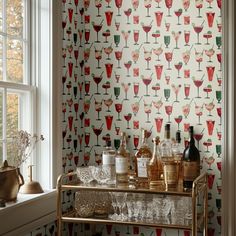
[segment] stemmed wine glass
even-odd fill
[[[97,86],[97,91],[98,92],[94,93],[100,95],[98,87],[99,83],[102,81],[103,77],[102,78],[103,71],[100,76],[92,74],[93,79]]]
[[[203,104],[202,106],[198,105],[195,103],[195,113],[198,117],[198,125],[202,125],[200,121],[200,118],[203,114]]]
[[[200,11],[202,7],[203,9],[203,0],[195,0],[195,6],[198,10],[198,18],[202,18],[201,14],[200,16]]]
[[[202,44],[199,42],[199,34],[202,32],[203,28],[204,20],[203,23],[200,25],[196,25],[193,23],[192,25],[194,29],[194,30],[197,34],[197,43],[195,44],[200,45]]]
[[[95,0],[95,7],[97,8],[98,12],[97,17],[101,17],[100,13],[100,9],[102,6],[102,0]]]
[[[115,106],[116,111],[118,114],[118,116],[117,121],[121,121],[120,114],[122,110],[123,105],[123,101],[120,103],[116,103]]]
[[[102,110],[102,101],[98,102],[100,101],[97,101],[94,97],[95,109],[96,113],[97,111],[97,119],[95,120],[101,120],[99,116],[99,115]]]
[[[92,126],[92,128],[94,132],[94,133],[97,137],[97,144],[94,146],[101,146],[98,141],[98,139],[101,133],[102,133],[103,127],[102,129],[103,125],[103,123],[100,128],[98,128],[94,126]]]
[[[120,11],[121,6],[122,7],[123,0],[115,0],[115,4],[118,10],[118,12],[117,16],[121,16]]]
[[[126,203],[127,193],[123,192],[115,192],[115,194],[114,192],[115,196],[118,208],[119,208],[119,213],[120,213],[117,218],[117,220],[121,220],[122,221],[126,220],[126,218],[127,218],[123,212],[123,209]]]
[[[149,63],[151,60],[152,53],[152,49],[149,51],[144,48],[144,59],[145,59],[147,63],[147,67],[146,70],[150,70]]]
[[[204,73],[201,79],[197,79],[194,77],[193,76],[193,81],[195,85],[197,88],[197,97],[195,98],[201,98],[199,95],[199,89],[202,85],[203,83],[203,79],[205,75]]]
[[[173,109],[173,104],[171,105],[166,105],[165,108],[166,113],[168,116],[168,122],[166,123],[171,123],[170,118],[171,113],[172,115]]]
[[[143,82],[146,86],[146,94],[143,96],[150,96],[148,90],[148,86],[151,82],[152,81],[152,77],[153,73],[151,76],[145,77],[142,75],[141,77]]]
[[[129,114],[124,115],[124,117],[127,122],[127,128],[125,129],[130,129],[129,125],[129,121],[130,121],[132,117],[132,113],[127,113]]]
[[[165,0],[166,7],[168,8],[168,15],[166,16],[171,17],[170,12],[171,7],[172,9],[173,0]]]
[[[146,17],[150,17],[149,10],[151,7],[152,0],[144,0],[144,5],[147,10],[147,14]]]
[[[95,53],[95,58],[97,61],[97,67],[95,68],[100,69],[101,69],[100,65],[100,61],[102,58],[102,54],[103,48],[100,50],[96,49],[96,47],[94,47]]]
[[[178,131],[180,131],[179,126],[182,121],[183,118],[180,114],[179,116],[174,118],[174,119],[176,122],[178,126]]]
[[[167,70],[171,70],[170,63],[172,61],[173,55],[173,49],[172,52],[165,52],[165,56],[167,63],[168,61],[168,66]]]
[[[151,21],[151,23],[148,25],[144,25],[144,23],[141,24],[143,29],[146,34],[146,42],[144,43],[148,44],[150,43],[148,40],[148,34],[150,31],[152,27],[152,23],[154,21]]]
[[[121,68],[120,65],[120,60],[122,59],[123,49],[120,51],[115,51],[115,56],[118,63],[117,68]]]
[[[118,219],[118,215],[117,211],[118,213],[117,209],[118,211],[118,206],[116,198],[116,193],[114,192],[109,192],[110,196],[111,196],[111,200],[112,208],[114,209],[114,213],[108,217],[111,218],[112,220],[116,220]]]

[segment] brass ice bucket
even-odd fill
[[[4,161],[3,165],[4,166],[0,167],[0,199],[4,199],[6,201],[16,201],[18,192],[19,192],[20,186],[22,186],[24,184],[24,180],[22,175],[20,173],[19,168],[18,168],[11,166],[8,165],[7,161]]]

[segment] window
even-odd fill
[[[29,11],[30,7],[29,0],[0,0],[0,142],[0,163],[6,159],[11,160],[11,138],[15,132],[21,129],[26,130],[32,134],[34,125],[32,104],[35,100],[35,83],[31,77],[29,68],[31,68],[30,63],[30,28],[29,24],[30,20],[30,16]]]

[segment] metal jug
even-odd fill
[[[2,199],[6,201],[6,202],[11,201],[16,201],[18,192],[19,192],[20,187],[24,184],[24,180],[22,174],[21,176],[19,168],[13,166],[9,166],[7,161],[5,160],[2,166],[1,168],[0,166],[0,199]]]

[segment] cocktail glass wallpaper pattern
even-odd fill
[[[126,131],[130,138],[128,146],[130,152],[134,154],[140,142],[141,127],[147,129],[150,136],[147,140],[152,147],[151,138],[157,135],[163,138],[164,132],[164,124],[171,123],[171,136],[174,137],[176,131],[180,129],[183,143],[188,137],[188,125],[194,125],[196,144],[201,152],[201,168],[208,173],[209,199],[209,235],[220,235],[221,215],[221,135],[222,61],[221,0],[198,0],[194,1],[186,0],[82,0],[62,0],[62,24],[63,32],[62,65],[63,107],[62,112],[63,164],[62,171],[66,173],[73,170],[80,165],[97,165],[101,163],[101,154],[104,148],[105,140],[111,139],[114,149],[118,148],[120,131]],[[177,233],[163,229],[161,233],[155,235],[175,235]],[[117,236],[117,226],[116,231],[112,229],[111,234]],[[187,235],[187,232],[179,231],[180,235]],[[103,235],[107,234],[104,227]],[[122,234],[126,231],[121,228]]]

